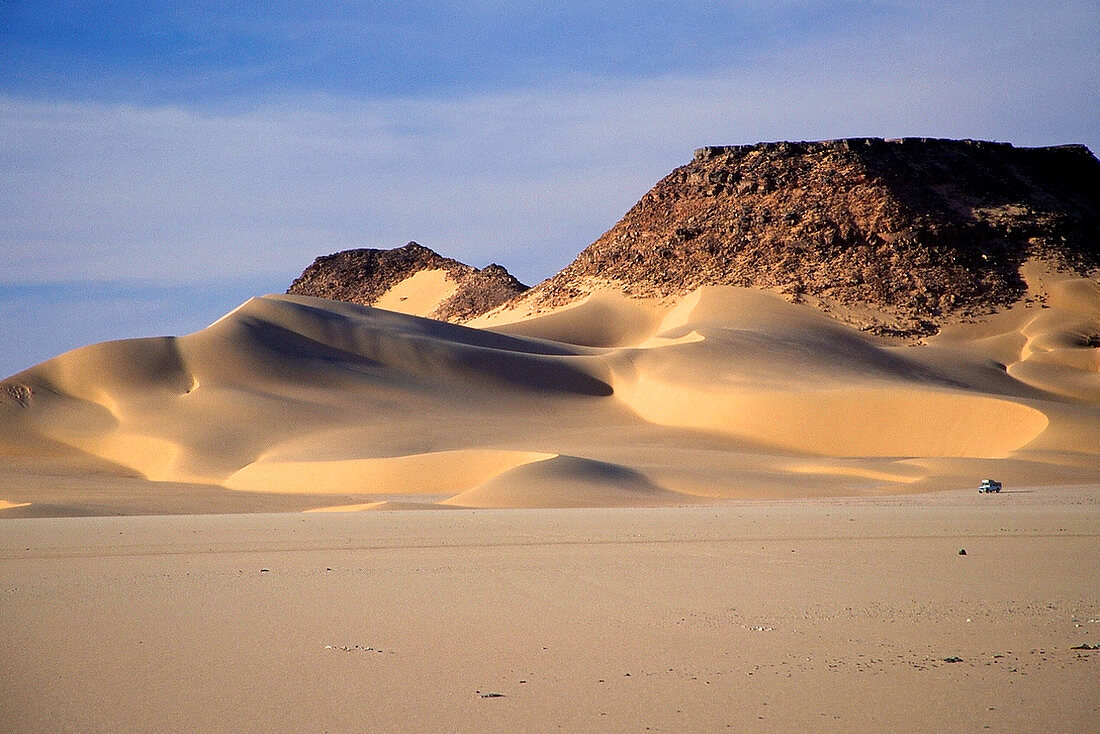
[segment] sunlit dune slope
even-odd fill
[[[1024,271],[1035,296],[983,321],[951,327],[921,346],[899,346],[868,336],[805,306],[791,304],[765,291],[709,286],[678,299],[646,300],[602,292],[552,312],[528,315],[514,311],[483,317],[470,328],[368,307],[298,296],[256,297],[201,332],[182,337],[109,342],[71,351],[0,383],[0,499],[12,505],[43,503],[64,515],[59,477],[94,471],[99,480],[174,482],[291,497],[295,507],[391,508],[437,504],[484,507],[656,505],[742,497],[880,493],[968,486],[988,474],[1031,484],[1100,482],[1100,289],[1095,282],[1032,265]],[[222,491],[201,510],[217,512]]]

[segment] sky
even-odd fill
[[[1083,143],[1100,152],[1100,2],[1077,2],[841,2],[832,0],[497,2],[100,2],[0,0],[0,378],[81,345],[109,339],[189,333],[202,328],[254,295],[282,291],[316,256],[354,247],[391,248],[413,240],[476,267],[498,262],[530,285],[552,275],[616,222],[654,183],[705,145],[863,136],[988,138],[1023,145]]]

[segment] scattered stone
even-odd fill
[[[1100,644],[1092,645],[1087,643],[1083,643],[1083,644],[1069,648],[1075,650],[1100,650]]]
[[[0,382],[0,406],[6,401],[14,403],[22,408],[28,408],[32,402],[33,390],[29,387],[25,385],[11,381]]]
[[[954,656],[950,656],[943,659],[944,662],[951,663],[956,663],[963,662],[963,659],[960,657]]]
[[[965,549],[961,549],[958,551],[958,555],[963,556],[967,555],[967,551]]]
[[[357,651],[368,652],[384,652],[371,646],[350,645],[352,646],[344,645],[339,645],[335,646],[331,645],[326,645],[323,649],[330,650],[337,650],[347,652]]]
[[[482,698],[498,698],[505,697],[505,695],[500,693],[494,692],[489,692],[483,693],[477,690],[477,694]]]

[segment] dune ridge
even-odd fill
[[[11,469],[0,477],[0,512],[33,513],[37,504],[59,513],[74,497],[73,483],[55,480],[94,471],[99,484],[209,486],[213,491],[287,497],[276,506],[382,509],[441,506],[497,507],[662,505],[745,497],[894,493],[970,486],[987,473],[1018,482],[1047,484],[1100,482],[1100,423],[1096,337],[1100,330],[1100,289],[1094,282],[1035,261],[1023,270],[1034,297],[982,320],[949,328],[919,346],[897,346],[769,292],[722,286],[703,287],[681,298],[633,299],[609,290],[537,315],[503,310],[463,326],[352,304],[287,294],[254,298],[202,331],[185,336],[111,342],[78,349],[0,382],[0,460]]]

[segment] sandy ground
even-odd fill
[[[720,506],[16,519],[3,521],[0,548],[0,729],[12,732],[240,731],[989,731],[1096,732],[1100,714],[1100,651],[1072,649],[1100,643],[1100,487],[1021,489],[983,497],[972,491],[870,498],[737,501]]]

